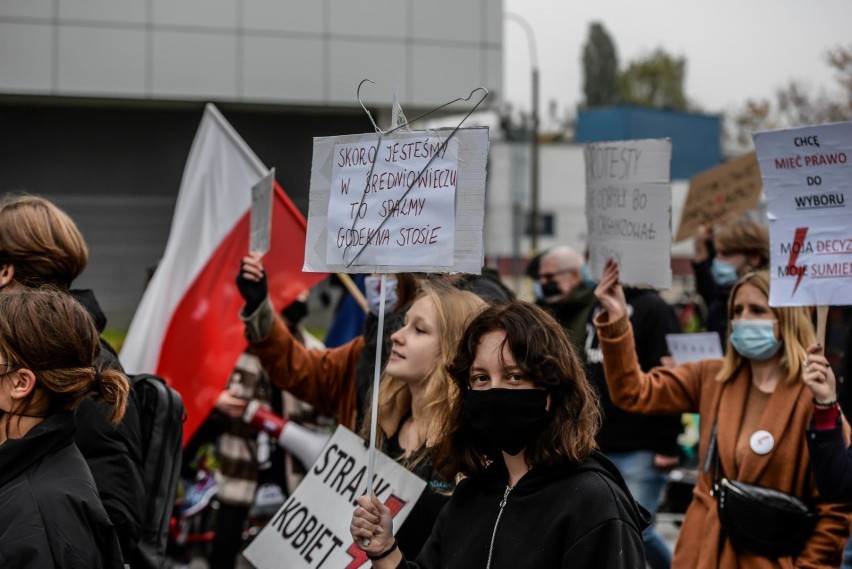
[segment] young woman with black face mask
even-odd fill
[[[376,569],[405,567],[429,569],[472,568],[498,569],[519,568],[645,568],[641,531],[648,523],[644,510],[634,501],[616,468],[594,449],[594,438],[600,423],[600,412],[593,389],[584,376],[583,367],[560,325],[540,308],[526,302],[516,301],[485,310],[468,325],[449,370],[456,387],[448,428],[436,449],[436,463],[445,473],[465,475],[439,517],[429,539],[414,562],[407,561],[393,537],[390,511],[376,499],[360,498],[350,526],[352,537],[367,553]]]
[[[763,270],[746,274],[733,286],[727,308],[731,326],[725,359],[711,359],[641,372],[635,352],[635,344],[617,264],[609,260],[595,293],[604,309],[596,318],[608,388],[614,403],[627,411],[642,413],[699,413],[701,418],[699,464],[703,467],[677,541],[672,567],[677,569],[838,567],[852,519],[850,505],[825,503],[819,496],[810,471],[807,444],[803,434],[813,414],[812,396],[803,382],[809,347],[816,343],[807,307],[769,307],[769,273]],[[744,506],[732,520],[726,516],[733,499],[723,499],[731,483],[757,485],[764,491],[777,491],[812,508],[812,518],[801,523],[777,523],[781,516],[778,510],[764,516],[769,500]],[[778,539],[787,531],[791,537]]]

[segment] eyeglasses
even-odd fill
[[[556,277],[571,272],[572,269],[565,269],[551,273],[540,273],[538,277],[540,281],[541,280],[550,281]]]
[[[4,363],[0,363],[0,368],[6,368],[6,371],[2,372],[0,372],[0,375],[5,375],[13,372],[18,370],[20,368],[19,367],[13,364]]]

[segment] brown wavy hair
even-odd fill
[[[16,402],[10,413],[35,413],[46,415],[73,410],[86,398],[104,400],[112,406],[111,421],[117,424],[124,416],[130,386],[128,378],[121,372],[113,370],[96,370],[93,365],[100,348],[98,333],[87,310],[67,293],[52,287],[34,288],[18,287],[0,294],[0,352],[13,369],[29,369],[36,377],[36,387],[27,397]]]
[[[23,194],[6,197],[0,201],[0,263],[13,265],[15,269],[14,280],[24,285],[32,287],[47,284],[68,288],[73,280],[86,268],[88,261],[88,251],[84,238],[74,222],[67,214],[49,200],[36,196]]]
[[[783,354],[780,363],[786,382],[793,383],[800,378],[807,355],[807,347],[816,342],[816,336],[807,307],[770,307],[778,323],[780,339],[783,343]],[[727,345],[722,367],[716,377],[717,381],[724,382],[736,376],[743,367],[748,364],[748,360],[739,355],[730,343],[735,296],[742,285],[749,284],[761,291],[768,300],[770,285],[770,276],[767,270],[746,273],[732,288],[728,301],[728,316],[729,320]]]
[[[758,257],[758,264],[753,268],[760,269],[768,268],[769,261],[769,234],[767,226],[744,217],[741,217],[726,223],[717,230],[714,238],[717,251],[727,254],[741,253],[748,257],[753,256]]]
[[[448,371],[456,386],[447,433],[436,450],[436,464],[445,476],[461,473],[468,476],[478,474],[493,460],[502,460],[502,456],[489,456],[474,443],[475,437],[464,418],[463,392],[469,388],[470,370],[483,336],[494,331],[503,331],[506,335],[503,345],[509,348],[523,374],[549,393],[551,400],[550,420],[539,435],[525,450],[525,459],[529,466],[549,465],[565,460],[575,463],[584,461],[596,446],[595,437],[601,425],[601,411],[595,391],[587,379],[582,364],[564,330],[554,318],[542,309],[527,302],[516,300],[509,303],[491,307],[478,315],[467,328]]]

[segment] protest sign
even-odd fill
[[[758,204],[762,190],[762,183],[756,154],[752,152],[705,171],[690,179],[688,191],[675,241],[679,242],[692,236],[700,225],[709,226],[732,219],[752,209]]]
[[[755,133],[754,140],[764,186],[769,220],[771,289],[769,302],[771,306],[838,305],[852,304],[852,229],[849,206],[852,201],[852,122],[847,122]]]
[[[363,440],[344,427],[338,427],[315,463],[300,484],[282,507],[245,550],[243,555],[258,569],[354,569],[370,565],[366,554],[353,543],[349,529],[357,497],[362,494],[366,483],[367,453]],[[408,515],[425,487],[425,483],[389,457],[381,453],[377,454],[372,487],[376,496],[391,509],[395,534]]]
[[[315,138],[311,180],[308,229],[303,270],[357,273],[411,271],[480,273],[484,257],[482,239],[484,212],[485,170],[489,143],[487,128],[471,128],[373,134],[339,136]]]
[[[669,288],[671,284],[671,194],[670,175],[671,141],[667,139],[654,140],[635,140],[587,144],[584,149],[586,176],[586,213],[588,230],[589,266],[593,278],[600,278],[607,258],[614,258],[620,267],[621,280],[624,284],[649,285],[659,288]]]
[[[272,218],[272,202],[275,174],[275,168],[272,168],[267,175],[252,187],[252,196],[250,222],[250,251],[265,254],[269,249]]]
[[[669,351],[672,357],[678,365],[690,362],[723,357],[720,338],[718,332],[708,332],[704,333],[666,334],[666,340]]]

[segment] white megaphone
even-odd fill
[[[252,400],[248,404],[243,416],[243,421],[255,428],[266,432],[277,439],[279,446],[296,457],[308,471],[314,463],[331,436],[331,433],[317,433],[284,418],[278,415],[268,406],[256,400]]]

